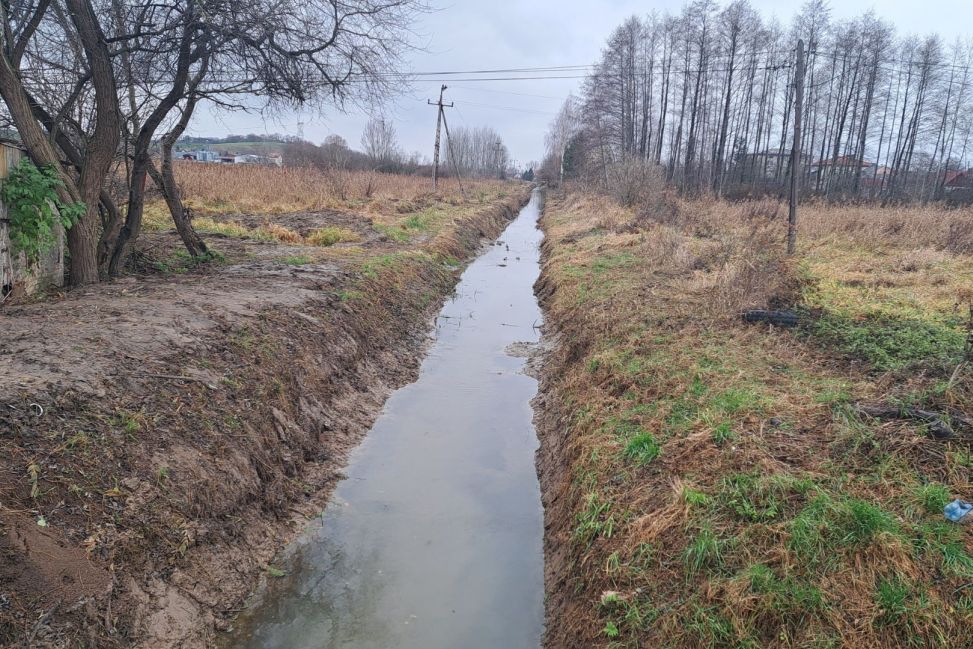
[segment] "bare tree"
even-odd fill
[[[0,3],[0,96],[33,162],[58,167],[64,180],[63,198],[86,203],[87,213],[69,232],[72,284],[88,283],[119,272],[131,245],[140,234],[146,181],[150,176],[160,184],[183,240],[194,255],[206,249],[194,235],[167,162],[157,171],[151,152],[160,132],[165,157],[199,105],[207,102],[226,109],[253,109],[255,97],[265,108],[303,104],[325,105],[380,98],[390,90],[388,72],[396,69],[411,37],[409,24],[422,6],[417,0],[173,0],[164,4],[149,0],[25,0],[16,4]],[[113,164],[120,165],[127,189],[122,210],[107,191]]]
[[[361,144],[364,152],[375,166],[388,165],[395,163],[400,157],[394,125],[383,117],[369,119],[361,136]]]
[[[557,158],[574,146],[571,157],[583,161],[582,177],[611,191],[632,159],[650,159],[665,167],[666,177],[685,191],[743,194],[784,191],[789,174],[794,114],[802,112],[801,167],[805,189],[835,198],[849,196],[880,197],[884,200],[929,200],[947,195],[949,181],[967,166],[968,144],[973,133],[973,93],[970,88],[973,45],[960,42],[947,51],[938,37],[896,37],[893,28],[870,12],[850,20],[832,21],[826,0],[807,0],[788,29],[759,15],[745,0],[692,0],[678,15],[658,14],[627,19],[611,33],[568,119],[563,110],[552,123],[543,173],[547,178],[559,178]],[[796,39],[803,39],[808,47],[806,89],[802,111],[797,111],[792,90]],[[568,135],[566,121],[576,126]]]
[[[488,127],[472,128],[461,128],[450,129],[450,141],[447,150],[447,159],[446,170],[457,172],[464,176],[493,177],[505,173],[509,155],[500,135],[493,129]]]

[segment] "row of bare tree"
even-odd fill
[[[610,187],[615,181],[612,170],[633,160],[664,166],[667,177],[688,193],[746,194],[781,191],[787,182],[793,129],[796,44],[802,38],[808,49],[802,132],[802,184],[806,191],[833,196],[925,201],[940,198],[948,191],[973,187],[973,180],[963,174],[973,132],[973,43],[959,41],[947,47],[939,36],[897,36],[894,27],[871,12],[851,20],[832,20],[826,0],[808,0],[788,27],[764,18],[744,0],[721,4],[713,0],[693,0],[678,15],[658,14],[630,18],[614,31],[586,81],[580,98],[570,98],[550,128],[544,173],[552,179],[574,174]]]
[[[447,143],[447,163],[448,171],[466,177],[505,177],[510,163],[509,151],[497,131],[489,127],[459,127],[449,132]]]
[[[203,104],[230,110],[272,110],[290,105],[370,101],[385,94],[412,39],[411,23],[424,6],[417,0],[0,0],[0,95],[7,124],[15,129],[34,164],[57,168],[63,182],[61,199],[67,203],[84,202],[87,213],[68,233],[71,283],[92,283],[119,272],[141,228],[147,181],[155,183],[164,195],[179,232],[192,256],[205,255],[207,246],[194,233],[173,175],[170,152],[195,112]],[[154,158],[155,147],[161,147],[161,159]]]

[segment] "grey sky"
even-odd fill
[[[481,0],[456,0],[450,3],[431,0],[436,9],[423,17],[417,29],[427,47],[409,56],[409,66],[415,71],[492,69],[593,64],[611,30],[629,16],[655,10],[680,11],[683,0],[646,0],[493,2]],[[456,108],[448,110],[449,127],[490,125],[501,133],[516,161],[526,162],[543,156],[543,137],[548,123],[568,93],[577,90],[581,80],[561,80],[455,82],[447,92],[447,100],[456,102]],[[938,32],[948,42],[973,31],[973,2],[966,0],[833,0],[832,15],[838,19],[852,17],[870,9],[896,25],[900,34]],[[195,135],[226,135],[231,133],[298,132],[298,122],[304,121],[304,136],[318,144],[330,133],[339,133],[356,149],[367,115],[355,109],[346,114],[330,109],[323,115],[290,113],[266,120],[259,115],[225,114],[201,111],[189,130]],[[425,103],[438,94],[439,82],[419,83],[385,109],[387,115],[395,124],[403,150],[431,155],[436,110]],[[787,23],[804,0],[750,0],[765,17],[774,16]]]

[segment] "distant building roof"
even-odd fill
[[[973,186],[973,176],[968,170],[964,171],[960,170],[951,170],[946,172],[945,177],[945,186],[950,187],[964,187],[964,188]]]
[[[822,160],[815,163],[816,166],[858,167],[871,167],[873,163],[850,156],[838,156],[838,157]]]

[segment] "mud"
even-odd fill
[[[572,619],[578,619],[583,613],[576,610],[577,598],[572,597],[575,588],[567,576],[571,574],[571,536],[575,523],[570,493],[575,454],[571,446],[569,436],[572,413],[568,399],[561,390],[560,379],[579,355],[579,350],[572,345],[573,336],[564,334],[570,323],[559,321],[557,313],[547,307],[556,288],[546,269],[546,264],[555,243],[546,238],[541,250],[541,274],[534,286],[545,320],[542,338],[531,359],[539,378],[538,393],[532,402],[535,429],[540,443],[535,460],[544,511],[544,557],[545,631],[541,645],[547,649],[564,649],[584,646],[581,640],[571,634]],[[540,223],[542,230],[546,230],[544,216]]]
[[[422,255],[404,255],[392,266],[367,275],[339,261],[290,268],[274,262],[253,261],[177,277],[139,277],[81,290],[46,303],[22,305],[0,311],[0,449],[0,549],[5,559],[0,578],[0,646],[29,642],[38,647],[96,646],[197,647],[209,645],[216,630],[226,627],[277,551],[326,502],[349,452],[367,431],[390,391],[414,378],[430,317],[458,279],[440,258],[469,259],[483,237],[496,236],[526,198],[526,192],[502,206],[486,208],[425,245]]]

